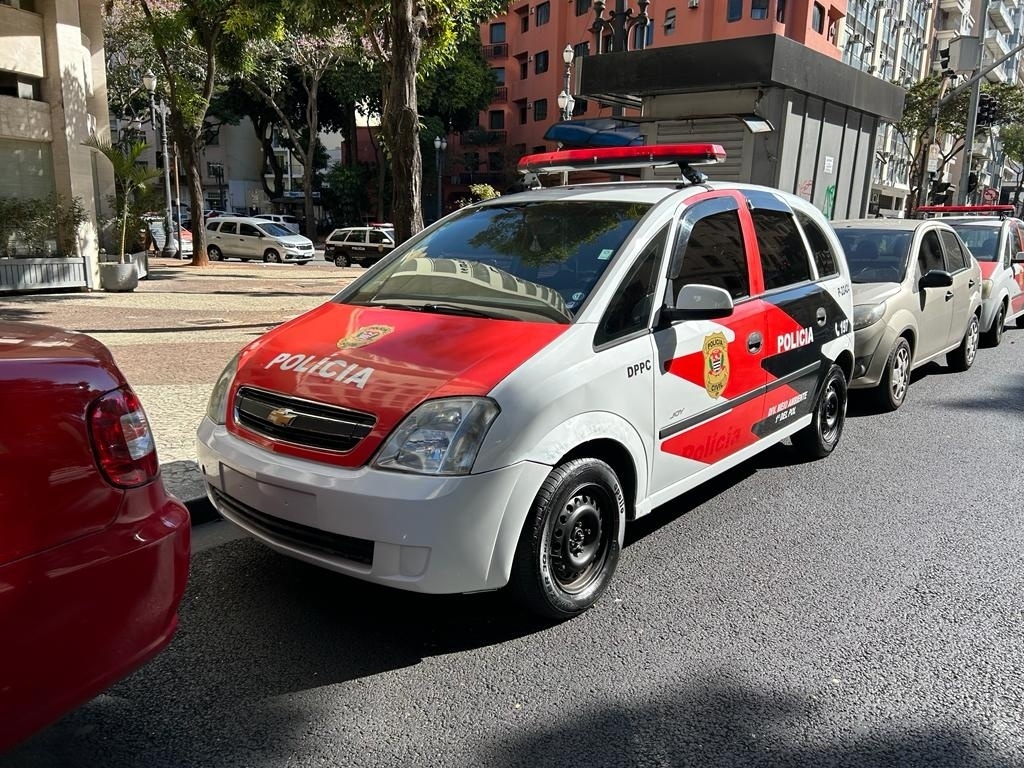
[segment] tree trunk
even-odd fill
[[[203,218],[204,202],[201,172],[200,155],[197,140],[180,142],[183,163],[186,173],[186,185],[190,193],[190,208],[191,228],[193,239],[193,257],[191,265],[201,267],[208,266],[209,262],[207,250],[205,222]]]
[[[421,207],[422,159],[420,152],[418,106],[416,79],[422,44],[421,37],[427,19],[423,0],[391,0],[392,56],[389,65],[389,80],[385,97],[383,128],[392,162],[393,192],[392,214],[397,242],[402,242],[423,229],[423,219]]]
[[[315,241],[317,228],[314,210],[313,191],[314,186],[316,149],[318,141],[318,93],[319,79],[311,76],[308,81],[304,83],[307,98],[306,109],[306,115],[308,142],[305,153],[305,159],[303,179],[304,210],[306,235],[311,241]]]

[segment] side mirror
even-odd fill
[[[942,270],[936,270],[932,269],[920,278],[919,283],[919,287],[923,289],[949,287],[953,285],[953,280],[952,276],[949,272]]]
[[[681,287],[674,307],[663,309],[661,315],[661,323],[671,323],[688,320],[707,320],[730,316],[734,310],[734,304],[731,296],[728,291],[718,287],[700,284],[692,284]]]
[[[264,232],[258,230],[258,237],[260,238],[264,238],[265,236]]]
[[[1022,252],[1017,252],[1013,258],[1013,263],[1019,263],[1024,264],[1024,251],[1020,251]]]

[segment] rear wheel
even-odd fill
[[[811,423],[806,427],[792,435],[792,442],[795,449],[806,457],[814,459],[823,458],[831,453],[838,443],[844,427],[847,403],[847,383],[842,370],[836,365],[832,365],[822,385],[821,392],[815,406]]]
[[[947,355],[947,362],[954,371],[965,371],[971,367],[976,356],[979,338],[979,322],[977,314],[972,314],[970,318],[961,343],[957,349]]]
[[[993,322],[992,326],[983,336],[983,343],[988,347],[997,347],[1001,342],[1006,319],[1007,308],[1005,302],[1000,305]]]
[[[281,263],[281,256],[277,251],[272,249],[268,249],[264,254],[263,259],[265,263]]]
[[[211,245],[207,247],[208,258],[212,261],[223,261],[223,255],[220,249],[216,246]]]
[[[888,357],[882,379],[873,391],[873,395],[877,405],[884,411],[893,411],[899,408],[905,400],[909,386],[912,367],[912,353],[909,343],[905,337],[899,337],[894,345]]]
[[[541,487],[522,531],[512,568],[510,588],[518,599],[531,611],[552,619],[568,619],[584,611],[596,602],[608,585],[617,564],[624,535],[625,507],[623,492],[614,470],[605,462],[595,459],[584,458],[568,461],[553,469]]]

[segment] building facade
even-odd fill
[[[55,194],[66,200],[78,199],[85,210],[85,221],[70,238],[71,245],[60,255],[55,241],[46,258],[3,260],[11,263],[0,265],[0,290],[58,287],[95,287],[99,282],[100,221],[109,213],[106,200],[114,192],[111,167],[82,143],[92,136],[109,139],[109,127],[100,0],[0,0],[0,169],[0,198],[42,199]]]

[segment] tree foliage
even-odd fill
[[[110,143],[93,136],[83,144],[99,152],[112,166],[119,208],[120,238],[119,263],[127,263],[126,247],[127,231],[130,207],[136,196],[145,189],[150,182],[159,177],[159,171],[140,164],[139,159],[148,146],[144,141],[136,140],[123,145]]]

